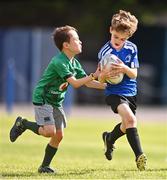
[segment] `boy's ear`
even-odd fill
[[[111,34],[113,30],[112,26],[110,26],[109,31]]]
[[[68,42],[64,42],[63,45],[64,48],[68,48],[69,47],[69,43]]]

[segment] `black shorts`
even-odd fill
[[[137,99],[136,96],[130,96],[126,97],[128,96],[116,95],[110,95],[108,96],[107,96],[105,100],[107,104],[107,105],[111,106],[111,110],[112,109],[114,113],[118,113],[117,108],[120,104],[125,103],[128,105],[129,105],[130,108],[135,115],[137,107],[136,103]]]

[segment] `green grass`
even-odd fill
[[[167,127],[165,123],[153,122],[140,122],[138,127],[143,147],[148,158],[148,167],[146,171],[138,171],[134,160],[134,156],[127,142],[126,137],[122,137],[116,144],[116,148],[114,152],[114,157],[112,161],[107,161],[104,157],[103,144],[101,138],[101,133],[105,130],[111,130],[117,122],[114,120],[94,120],[81,118],[77,119],[69,118],[68,126],[65,130],[65,136],[59,149],[59,150],[53,160],[51,166],[57,169],[57,175],[41,175],[37,173],[37,169],[41,162],[43,157],[45,147],[49,139],[36,135],[29,131],[25,132],[14,144],[9,141],[9,131],[14,121],[15,116],[6,117],[5,115],[0,118],[0,179],[167,179]]]

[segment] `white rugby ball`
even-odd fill
[[[103,69],[104,65],[108,65],[107,66],[109,69],[113,63],[118,63],[118,57],[116,55],[112,54],[107,54],[104,56],[103,57],[100,62],[101,69]],[[119,83],[123,80],[124,74],[122,73],[118,74],[117,76],[113,76],[105,80],[109,83],[112,84],[117,84]]]

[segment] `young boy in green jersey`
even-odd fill
[[[55,171],[49,167],[52,160],[58,149],[58,147],[63,137],[63,130],[66,126],[66,118],[63,110],[62,103],[64,99],[67,88],[70,83],[74,88],[78,88],[84,85],[91,88],[104,89],[105,85],[95,80],[98,76],[100,72],[98,67],[95,72],[88,75],[86,74],[81,65],[74,56],[82,52],[82,43],[79,38],[77,31],[74,27],[68,26],[63,26],[55,29],[53,33],[53,39],[55,44],[60,51],[58,55],[53,57],[47,68],[45,70],[40,80],[37,84],[34,90],[33,95],[33,101],[35,112],[35,118],[36,122],[31,122],[24,118],[18,117],[10,131],[10,139],[13,143],[24,131],[28,129],[37,134],[46,137],[50,137],[50,140],[46,147],[44,156],[43,161],[41,165],[38,170],[39,173],[54,173]]]

